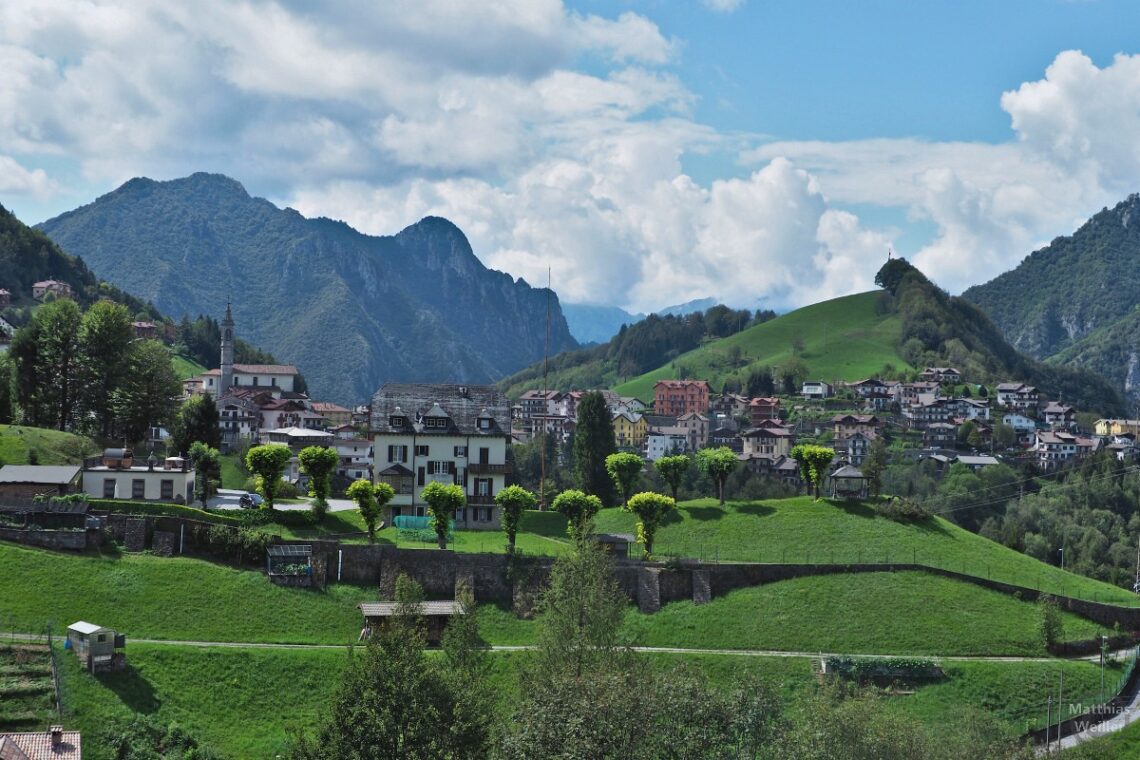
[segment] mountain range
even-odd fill
[[[962,296],[985,310],[1014,347],[1049,363],[1083,367],[1099,372],[1134,399],[1140,392],[1140,271],[1140,194],[1133,194],[1115,206],[1097,213],[1071,235],[1058,238],[1025,258],[1017,267],[984,284],[967,289]]]
[[[239,182],[221,175],[200,173],[166,182],[137,177],[91,203],[42,223],[39,228],[71,254],[80,256],[99,276],[154,304],[166,314],[221,314],[231,301],[238,334],[299,368],[316,396],[348,405],[368,398],[381,383],[391,381],[489,383],[543,356],[546,312],[550,308],[550,351],[576,348],[555,294],[482,265],[461,230],[445,219],[430,216],[392,236],[369,236],[328,218],[311,219],[248,194]]]

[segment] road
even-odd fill
[[[226,489],[219,489],[218,493],[208,501],[209,509],[228,510],[237,510],[241,508],[238,502],[241,496],[246,492],[242,490]],[[357,509],[355,503],[349,499],[330,498],[328,501],[331,512],[345,511]],[[304,511],[310,508],[308,502],[301,503],[283,504],[279,503],[275,505],[275,509],[286,511]]]

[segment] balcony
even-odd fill
[[[494,496],[490,495],[467,495],[467,505],[474,507],[492,507],[497,506]]]
[[[508,464],[468,463],[467,468],[468,474],[479,475],[510,474],[513,470],[512,466]]]

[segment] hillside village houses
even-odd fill
[[[52,279],[35,282],[32,287],[32,295],[35,300],[43,300],[50,295],[60,298],[73,298],[73,293],[72,288],[68,283],[59,281]]]
[[[506,476],[512,471],[506,457],[510,439],[510,406],[506,396],[493,387],[435,384],[411,384],[389,383],[381,387],[373,397],[371,431],[375,463],[375,481],[390,484],[396,492],[390,508],[392,518],[404,515],[425,516],[427,506],[422,497],[423,487],[432,482],[462,485],[467,497],[466,507],[455,511],[456,528],[492,530],[499,527],[500,513],[493,497],[506,486]]]

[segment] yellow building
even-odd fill
[[[630,412],[622,412],[613,416],[613,422],[615,438],[615,443],[618,448],[631,448],[641,450],[645,445],[648,434],[648,423],[641,414]]]
[[[1140,420],[1118,419],[1101,419],[1096,421],[1095,426],[1095,431],[1096,435],[1104,437],[1127,434],[1140,435]]]

